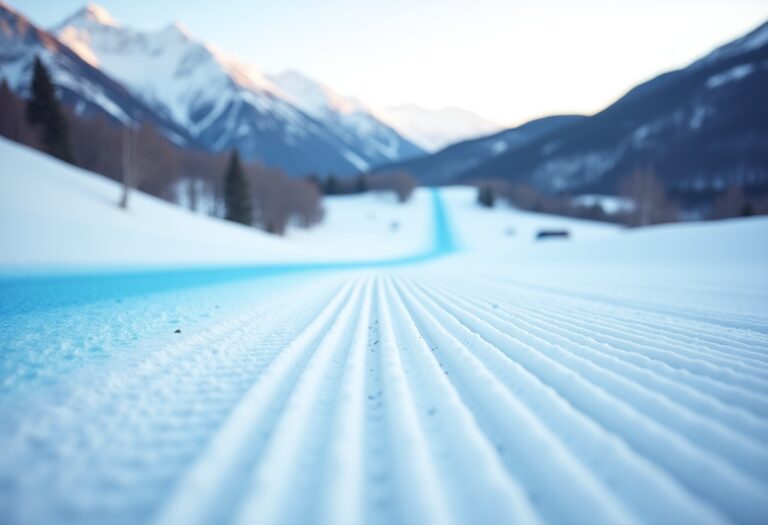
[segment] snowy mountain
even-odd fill
[[[453,144],[433,154],[378,167],[380,172],[405,170],[422,182],[428,184],[444,184],[450,182],[469,170],[484,163],[491,158],[522,148],[533,141],[587,117],[577,115],[563,115],[542,118],[527,123],[521,126],[482,137]]]
[[[87,61],[49,33],[37,27],[21,14],[0,1],[0,77],[6,80],[12,89],[24,95],[28,92],[32,74],[32,64],[35,56],[39,56],[49,69],[63,102],[78,114],[86,116],[102,115],[115,122],[128,123],[133,121],[135,115],[141,115],[151,121],[173,141],[181,145],[191,145],[195,142],[185,129],[179,126],[168,116],[154,112],[141,100],[112,78],[93,65],[93,61]]]
[[[288,71],[267,77],[277,86],[301,109],[333,130],[351,144],[356,145],[356,150],[365,152],[365,157],[356,162],[359,168],[365,170],[373,166],[417,156],[424,153],[423,149],[399,135],[396,131],[376,117],[371,109],[358,99],[341,95],[328,86],[318,82],[296,71]]]
[[[452,107],[448,107],[437,110],[427,109],[414,104],[387,107],[379,110],[378,114],[393,127],[406,137],[430,152],[436,151],[457,142],[490,134],[501,129],[500,125],[463,109]]]
[[[595,115],[532,142],[521,148],[493,156],[457,175],[455,180],[468,180],[492,177],[529,182],[547,192],[613,192],[619,181],[639,165],[651,165],[673,193],[684,203],[693,204],[735,184],[760,193],[768,190],[768,105],[768,22],[748,34],[723,46],[685,68],[663,74],[634,88],[612,105]]]
[[[342,174],[353,173],[379,163],[420,151],[392,131],[358,110],[351,113],[340,107],[338,115],[330,105],[325,113],[305,111],[303,100],[290,98],[254,66],[243,64],[196,40],[181,25],[173,24],[155,31],[140,31],[123,26],[100,6],[88,5],[67,19],[53,30],[60,40],[91,64],[119,81],[159,114],[174,121],[206,148],[214,152],[237,148],[245,158],[281,167],[290,173],[301,174],[311,171],[334,171]]]

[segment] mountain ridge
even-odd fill
[[[529,184],[546,193],[615,193],[621,180],[639,166],[651,166],[670,191],[687,204],[706,199],[730,186],[741,186],[760,191],[768,191],[768,107],[764,94],[768,92],[768,25],[767,21],[744,35],[720,46],[683,68],[663,73],[634,87],[598,113],[552,130],[522,144],[499,151],[488,149],[465,166],[445,167],[450,152],[471,148],[473,144],[491,143],[495,135],[459,143],[436,153],[408,162],[396,163],[379,169],[404,168],[423,183],[463,183],[492,178]]]
[[[362,108],[356,112],[357,127],[350,124],[347,115],[312,115],[288,96],[255,66],[243,63],[198,40],[181,24],[173,23],[153,31],[139,31],[123,25],[99,5],[87,4],[48,31],[36,26],[22,14],[6,4],[0,4],[5,22],[1,35],[5,48],[0,60],[0,76],[10,77],[12,89],[23,95],[28,86],[33,58],[39,54],[50,69],[65,104],[85,117],[103,113],[115,122],[124,125],[148,118],[175,144],[216,153],[237,148],[245,159],[281,168],[293,176],[315,172],[348,175],[367,170],[375,164],[423,153],[421,149],[400,136],[396,131]],[[28,28],[33,28],[34,38],[28,39]],[[23,28],[12,33],[11,28]]]

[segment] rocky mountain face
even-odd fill
[[[374,165],[424,153],[374,116],[362,103],[335,105],[330,101],[343,99],[326,87],[302,77],[303,81],[327,92],[329,103],[321,112],[296,93],[279,86],[255,67],[226,56],[211,46],[197,40],[180,24],[172,24],[155,31],[139,31],[122,25],[101,7],[91,4],[78,11],[50,31],[40,29],[9,7],[0,4],[3,22],[0,32],[4,47],[0,55],[0,75],[7,77],[14,89],[23,93],[28,83],[31,64],[35,55],[41,55],[51,71],[65,103],[81,114],[103,113],[124,124],[146,118],[159,125],[162,132],[177,144],[216,152],[237,149],[245,159],[279,167],[291,174],[299,175],[311,172],[332,172],[343,175],[366,170]],[[274,77],[285,84],[291,76]]]
[[[686,68],[661,75],[633,89],[609,107],[593,116],[555,130],[525,145],[493,156],[455,175],[454,180],[466,181],[491,177],[530,183],[542,190],[553,193],[572,192],[614,192],[618,182],[638,166],[651,167],[672,192],[688,202],[735,185],[758,191],[768,189],[768,38],[768,22],[739,39],[719,48]]]
[[[685,68],[663,74],[634,88],[609,107],[590,117],[561,116],[536,120],[517,128],[479,139],[458,143],[434,154],[410,161],[393,164],[382,169],[404,168],[424,183],[452,183],[494,178],[527,183],[546,193],[614,193],[620,180],[639,167],[651,169],[684,204],[706,199],[728,187],[738,186],[759,192],[768,191],[768,29],[767,22],[743,37],[721,47]]]

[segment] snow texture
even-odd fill
[[[470,188],[449,188],[418,194],[400,229],[417,230],[401,240],[414,251],[399,259],[353,263],[281,265],[6,277],[0,281],[0,516],[3,523],[299,524],[708,523],[763,523],[768,510],[768,248],[764,242],[768,220],[761,218],[624,231],[616,227],[501,208],[480,209]],[[136,225],[153,223],[153,235],[172,244],[191,226],[202,243],[253,239],[255,260],[285,244],[309,251],[311,232],[280,243],[253,232],[167,209],[151,199],[137,199],[137,207],[119,223],[106,190],[82,173],[3,142],[0,154],[18,169],[2,171],[2,253],[19,248],[25,236],[8,236],[7,229],[39,233],[38,194],[24,188],[44,185],[48,208],[76,205],[91,224],[77,248],[86,250],[111,235],[136,251],[161,248],[144,244]],[[358,207],[338,199],[328,203],[333,218],[324,234],[343,258],[358,241],[366,249],[388,235],[348,221],[362,210],[375,214],[372,229],[394,213],[392,202],[371,198]],[[533,237],[540,228],[568,228],[572,240],[537,242]],[[83,223],[46,224],[60,235]],[[242,262],[241,246],[224,252]]]

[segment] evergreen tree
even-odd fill
[[[251,225],[253,217],[251,197],[248,182],[239,158],[238,152],[235,149],[232,153],[227,171],[225,176],[224,187],[225,219],[247,225]]]
[[[370,190],[370,186],[368,178],[365,174],[361,174],[357,176],[356,185],[356,193],[365,193]]]
[[[336,195],[340,193],[340,186],[335,174],[331,174],[327,176],[325,183],[324,192],[325,195]]]
[[[36,56],[33,67],[33,75],[30,90],[30,98],[26,107],[27,120],[31,126],[38,130],[41,145],[46,152],[69,163],[73,160],[69,138],[69,134],[66,120],[55,94],[55,89],[48,71],[40,59]]]

